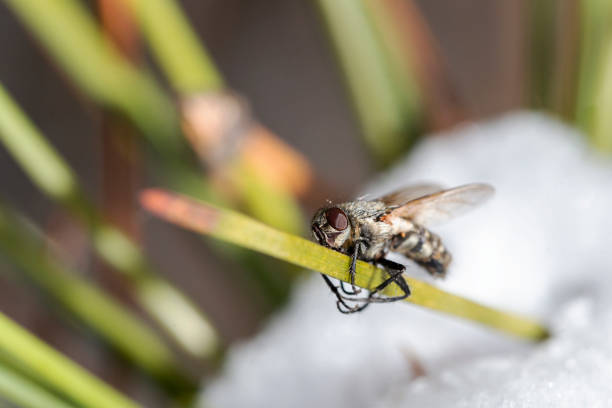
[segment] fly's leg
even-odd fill
[[[343,293],[350,296],[356,295],[361,293],[361,288],[355,287],[356,267],[356,262],[359,256],[360,249],[362,244],[361,241],[357,241],[355,244],[352,256],[351,257],[351,263],[349,268],[349,272],[351,288],[350,291],[346,289],[343,281],[340,281],[340,288]]]
[[[376,262],[385,268],[385,269],[389,275],[389,277],[371,291],[368,297],[368,302],[373,303],[380,303],[398,301],[407,298],[411,293],[408,285],[402,275],[405,270],[405,266],[401,264],[385,259],[382,259]],[[383,297],[377,294],[385,288],[394,281],[403,292],[403,294],[399,296],[389,297]]]
[[[354,276],[355,272],[354,268],[358,254],[358,248],[354,252],[350,270],[351,276],[351,284],[355,290],[352,292],[347,291],[342,285],[342,280],[339,287],[335,286],[331,281],[328,276],[321,274],[326,283],[337,299],[336,304],[339,311],[345,314],[349,314],[361,311],[367,307],[370,303],[381,303],[398,301],[407,298],[410,294],[410,290],[408,285],[402,275],[405,270],[405,266],[386,259],[382,259],[376,262],[384,268],[388,275],[386,279],[370,292],[370,294],[366,297],[355,298],[342,295],[340,290],[348,295],[358,293],[362,290],[354,286]],[[400,296],[386,297],[377,295],[383,290],[392,283],[396,283],[404,293]],[[359,305],[349,305],[346,301],[359,303]]]
[[[338,309],[341,313],[348,314],[358,312],[366,308],[369,304],[369,302],[359,305],[349,306],[346,302],[346,300],[353,301],[366,300],[368,299],[353,299],[344,297],[339,293],[338,289],[325,274],[321,274],[324,280],[330,289],[335,295],[337,299],[336,304]]]

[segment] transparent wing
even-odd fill
[[[408,201],[403,205],[392,210],[388,216],[397,216],[410,219],[419,224],[429,226],[442,223],[456,216],[464,213],[482,203],[492,196],[494,192],[494,188],[487,184],[474,183],[461,186],[454,188],[433,193]]]
[[[444,190],[441,186],[434,184],[416,184],[393,192],[377,199],[379,201],[383,202],[390,207],[397,207],[402,206],[410,201]]]

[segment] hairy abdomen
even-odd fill
[[[394,252],[400,253],[406,256],[425,268],[431,274],[437,276],[444,276],[447,268],[451,261],[451,255],[446,249],[437,235],[422,227],[411,222],[411,229],[397,234],[393,237],[391,245],[389,249]]]

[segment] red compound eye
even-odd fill
[[[334,207],[327,210],[325,214],[328,224],[332,226],[335,230],[341,231],[345,230],[348,226],[348,219],[345,213],[341,209]]]

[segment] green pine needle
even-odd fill
[[[160,190],[147,190],[141,196],[141,201],[144,207],[158,216],[181,226],[245,248],[260,252],[305,268],[317,271],[349,283],[348,265],[349,267],[350,257],[299,237],[279,231],[235,212],[218,208],[181,196]],[[459,296],[448,293],[424,282],[405,276],[406,281],[410,285],[412,293],[405,301],[431,309],[477,322],[491,328],[529,340],[538,341],[546,338],[550,335],[546,327],[531,319],[485,306]],[[369,263],[357,261],[356,284],[364,289],[372,288],[381,283],[385,276],[385,272]],[[390,285],[382,292],[389,296],[402,295],[401,290],[394,285]]]
[[[0,353],[11,357],[24,369],[39,381],[48,385],[78,403],[83,407],[100,408],[110,407],[117,408],[135,408],[140,406],[132,401],[73,362],[34,336],[0,312]]]

